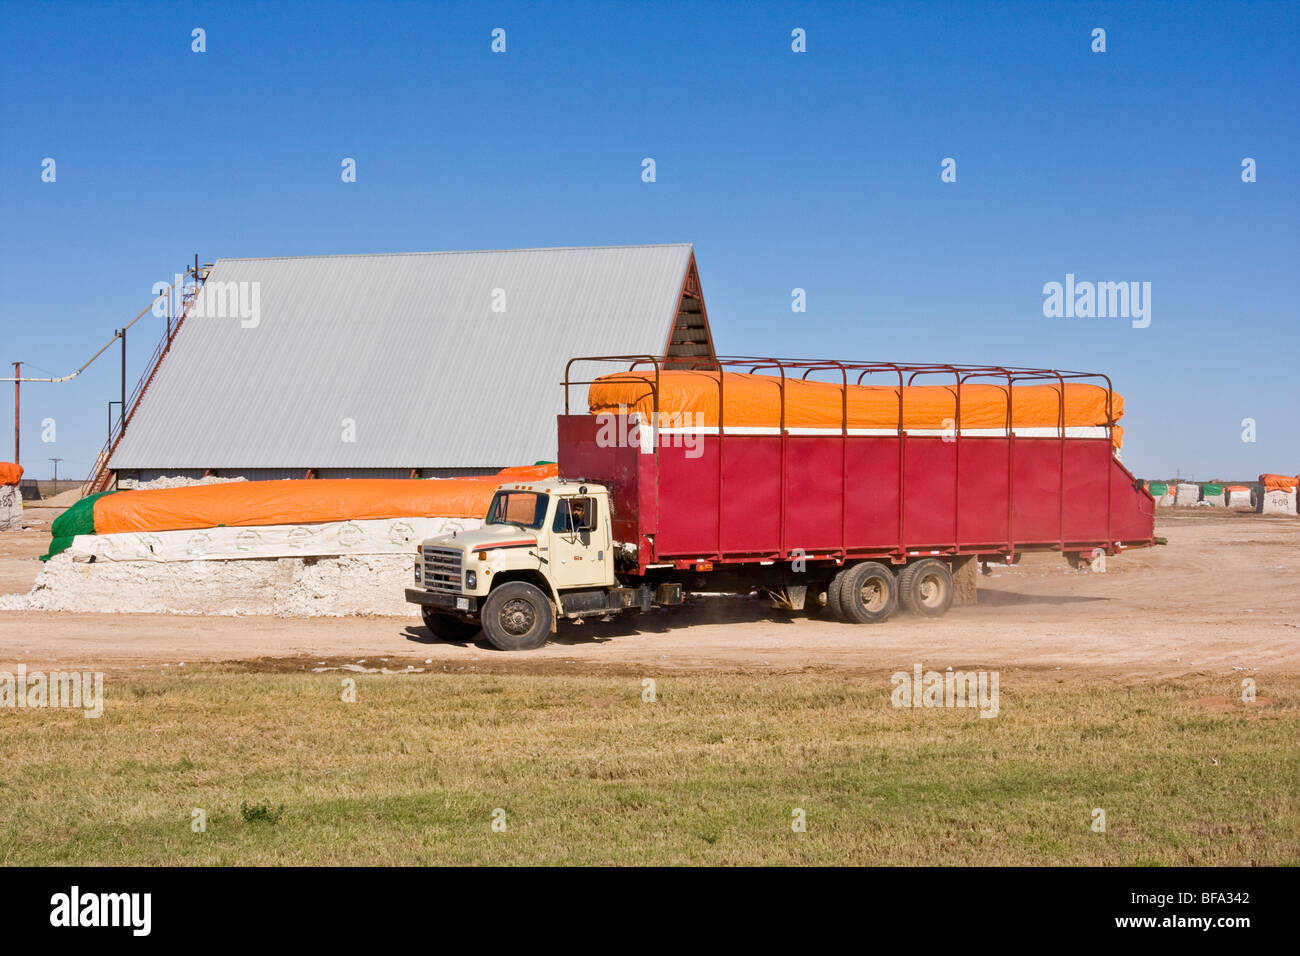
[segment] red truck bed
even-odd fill
[[[604,483],[610,488],[614,539],[636,545],[640,572],[649,564],[807,559],[890,558],[898,561],[915,554],[1011,554],[1020,550],[1115,551],[1154,544],[1154,499],[1113,455],[1111,437],[1039,437],[966,435],[957,422],[953,435],[874,434],[799,434],[782,427],[765,434],[741,433],[726,427],[638,438],[635,423],[605,416],[565,414],[558,421],[558,460],[561,477]],[[808,362],[759,359],[719,359],[724,367],[749,364],[761,369],[779,368],[781,374],[892,369],[902,376],[951,371],[959,384],[978,376],[1005,376],[1010,383],[1084,377],[1084,373],[980,367]],[[652,382],[659,364],[652,358],[627,356],[618,360],[644,369]]]

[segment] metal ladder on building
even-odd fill
[[[143,397],[156,375],[157,371],[190,312],[208,275],[211,266],[199,267],[196,255],[194,267],[187,267],[181,279],[179,313],[174,318],[169,311],[165,332],[145,367],[145,371],[122,408],[120,416],[115,421],[110,418],[110,428],[107,440],[96,458],[95,464],[86,484],[86,494],[96,494],[108,490],[114,484],[115,474],[109,467],[109,463]]]

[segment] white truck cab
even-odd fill
[[[637,590],[616,585],[608,488],[599,484],[554,479],[505,485],[496,490],[482,527],[474,531],[441,536],[421,542],[414,570],[416,587],[406,589],[406,600],[420,605],[425,623],[436,636],[453,641],[470,640],[481,626],[491,643],[505,651],[540,647],[555,629],[558,616],[574,618],[608,614],[646,602]]]

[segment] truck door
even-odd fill
[[[601,515],[597,496],[558,497],[551,532],[550,555],[552,579],[558,588],[607,585],[611,583],[610,571],[612,559],[610,551],[610,533],[607,513]]]

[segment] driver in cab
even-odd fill
[[[576,532],[589,529],[585,517],[585,500],[580,498],[568,500],[567,507],[561,508],[557,516],[555,530],[563,532]]]

